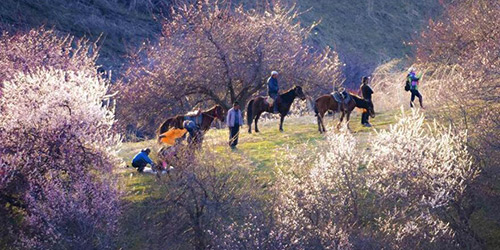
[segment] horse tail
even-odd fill
[[[170,127],[170,123],[172,118],[169,118],[163,122],[157,130],[157,134],[158,136],[167,131],[168,131],[169,127]]]
[[[314,116],[318,116],[319,115],[318,104],[318,100],[320,99],[316,100],[315,99],[313,106],[314,104]]]
[[[250,126],[252,124],[253,112],[253,108],[254,100],[250,100],[249,104],[248,102],[247,111],[247,124]]]

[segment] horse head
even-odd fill
[[[218,119],[222,122],[224,122],[225,118],[225,114],[224,109],[222,106],[218,105],[217,104],[214,108],[214,117]]]
[[[301,99],[302,100],[306,100],[306,97],[303,91],[301,86],[296,85],[294,88],[295,95]]]

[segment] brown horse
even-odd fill
[[[201,113],[202,119],[200,129],[203,133],[210,129],[211,124],[216,118],[223,122],[225,118],[225,114],[224,110],[221,105],[216,105],[210,109]],[[159,136],[160,135],[165,132],[172,128],[183,128],[183,123],[185,119],[186,115],[178,115],[173,117],[169,118],[162,123],[157,132]],[[193,115],[189,117],[194,117]]]
[[[333,97],[330,93],[329,95],[324,95],[316,99],[314,107],[315,111],[315,115],[317,118],[318,128],[320,133],[326,132],[323,120],[325,114],[328,110],[335,112],[339,110],[337,101]],[[339,123],[337,124],[337,128],[339,128],[342,122],[345,115],[347,116],[346,119],[347,125],[349,129],[350,114],[355,107],[367,110],[372,118],[375,118],[375,113],[373,103],[349,92],[351,99],[348,104],[344,104]]]
[[[248,132],[251,133],[252,132],[251,125],[254,119],[255,121],[255,132],[259,132],[258,125],[258,120],[263,112],[273,113],[273,106],[268,104],[265,97],[260,96],[253,99],[248,103],[247,110],[247,114]],[[283,94],[281,94],[277,100],[278,109],[280,116],[280,121],[279,130],[283,132],[283,122],[285,117],[288,113],[292,104],[296,97],[298,97],[302,100],[305,100],[306,98],[301,86],[295,86]]]

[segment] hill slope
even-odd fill
[[[261,133],[247,134],[245,125],[241,132],[239,145],[237,150],[231,151],[227,145],[227,129],[213,129],[208,132],[204,142],[204,148],[208,150],[214,150],[218,156],[224,159],[249,168],[254,180],[262,185],[262,189],[272,188],[276,179],[276,174],[283,166],[279,163],[286,163],[289,159],[283,157],[288,149],[292,151],[299,149],[305,154],[316,155],[317,146],[326,141],[325,136],[318,133],[313,115],[306,115],[302,117],[290,117],[286,119],[284,124],[285,132],[278,132],[278,120],[274,119],[262,122],[260,127]],[[120,168],[117,174],[124,188],[125,195],[124,199],[125,207],[122,219],[121,236],[118,240],[118,244],[125,249],[160,249],[165,248],[165,242],[156,234],[164,229],[153,224],[166,212],[157,208],[158,202],[162,202],[168,192],[163,183],[151,174],[139,174],[132,168]],[[370,120],[375,128],[366,128],[359,125],[360,116],[358,112],[354,112],[350,122],[351,130],[358,141],[357,148],[364,150],[370,150],[368,142],[377,131],[385,130],[397,122],[397,116],[401,115],[400,111],[388,111],[382,113],[378,113],[376,118]],[[486,243],[486,249],[497,249],[499,244],[500,227],[489,215],[496,211],[496,206],[488,204],[474,212],[471,221],[472,227]],[[155,140],[130,143],[124,143],[119,155],[122,160],[129,163],[132,157],[144,147],[158,147]],[[326,117],[327,129],[332,130],[338,119],[338,115],[334,118]],[[497,185],[487,192],[496,193],[500,192],[500,186]],[[432,122],[429,118],[428,122]]]
[[[329,46],[334,47],[340,54],[347,66],[345,70],[348,84],[359,79],[360,74],[368,74],[379,64],[390,59],[403,57],[410,52],[410,48],[402,43],[410,40],[430,18],[438,16],[440,12],[439,0],[424,0],[420,1],[404,0],[363,0],[359,1],[339,0],[299,0],[298,5],[299,9],[306,12],[302,15],[302,23],[309,24],[315,21],[322,20],[312,39],[320,47]],[[168,12],[170,5],[177,0],[157,0],[153,1],[135,0],[75,0],[71,1],[59,0],[34,1],[28,0],[2,0],[0,4],[0,22],[16,29],[36,27],[42,24],[79,37],[85,36],[95,40],[102,35],[102,54],[99,62],[107,69],[119,70],[124,61],[123,57],[129,49],[136,47],[144,40],[153,38],[159,34],[160,26],[155,17]],[[250,7],[249,1],[239,1]]]
[[[303,117],[288,117],[285,121],[283,134],[278,131],[279,120],[271,119],[260,123],[261,133],[247,134],[247,126],[242,127],[238,149],[232,152],[227,145],[227,129],[213,129],[208,132],[204,141],[204,148],[208,150],[214,150],[218,156],[227,160],[249,168],[256,181],[262,184],[262,188],[266,189],[273,185],[279,166],[275,163],[281,163],[285,161],[282,154],[286,153],[286,148],[294,149],[295,148],[315,150],[314,145],[324,142],[326,138],[317,131],[316,118],[310,114]],[[157,238],[157,232],[165,229],[156,227],[154,221],[165,212],[159,209],[157,203],[163,199],[168,191],[162,186],[162,182],[157,180],[155,175],[149,174],[139,174],[132,168],[121,168],[118,172],[119,180],[123,184],[125,195],[124,200],[125,208],[122,220],[121,236],[118,240],[119,246],[125,249],[165,249],[165,243]],[[131,158],[144,147],[158,148],[155,139],[132,143],[124,143],[119,155],[122,160],[130,165]],[[372,129],[363,127],[359,124],[360,116],[358,112],[354,112],[352,117],[350,126],[356,137],[366,139],[373,133]],[[395,112],[380,113],[372,122],[375,129],[386,129],[395,122]],[[340,117],[336,115],[334,120],[331,116],[326,117],[326,123],[327,129],[332,129]],[[359,146],[364,148],[366,140],[359,140],[363,142]],[[154,152],[152,156],[154,161],[156,156]]]
[[[416,37],[422,27],[432,18],[439,16],[441,9],[439,2],[435,0],[412,1],[404,0],[364,0],[360,1],[340,0],[320,0],[316,1],[299,1],[301,9],[312,9],[303,15],[304,22],[310,23],[321,18],[322,22],[317,28],[316,42],[323,46],[328,45],[334,47],[340,54],[343,60],[347,64],[346,75],[349,84],[351,79],[358,82],[361,74],[371,73],[377,66],[394,58],[400,58],[411,54],[411,48],[403,43],[410,41]]]

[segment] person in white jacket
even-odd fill
[[[243,124],[243,119],[239,103],[235,102],[232,107],[228,112],[226,122],[229,129],[229,144],[232,149],[235,149],[238,142],[239,130],[240,128]]]

